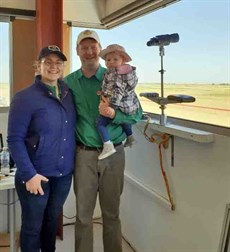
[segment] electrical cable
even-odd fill
[[[169,201],[171,205],[171,210],[174,211],[175,209],[175,205],[168,180],[166,172],[164,169],[163,164],[162,151],[161,147],[163,146],[165,149],[168,148],[168,143],[171,136],[171,135],[165,133],[163,134],[158,133],[154,133],[149,137],[146,132],[149,124],[150,119],[148,119],[144,129],[144,135],[146,139],[150,142],[158,144],[159,157],[160,165],[161,170],[163,178],[165,183],[166,189],[168,195]]]

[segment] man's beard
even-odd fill
[[[99,58],[98,60],[94,59],[90,60],[87,60],[82,62],[83,67],[91,69],[93,68],[97,68],[99,64]]]

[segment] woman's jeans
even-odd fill
[[[18,196],[20,201],[22,213],[22,220],[20,236],[20,240],[21,252],[54,252],[55,250],[56,237],[58,225],[58,218],[62,207],[66,199],[70,189],[72,180],[72,174],[62,177],[48,177],[49,181],[41,184],[45,195],[39,195],[32,194],[26,190],[26,186],[16,175],[15,181],[15,185]]]

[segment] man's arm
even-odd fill
[[[115,112],[115,115],[112,121],[112,123],[117,124],[123,124],[125,123],[130,124],[134,124],[140,121],[142,117],[142,113],[143,111],[140,105],[136,112],[137,113],[129,115],[124,113],[120,110],[118,108]]]

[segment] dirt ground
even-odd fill
[[[201,85],[193,84],[176,84],[178,85],[169,84],[164,86],[164,97],[167,97],[167,95],[176,94],[181,94],[188,95],[194,97],[197,101],[190,103],[184,103],[170,104],[166,105],[165,114],[168,116],[170,116],[192,120],[216,125],[230,127],[230,85],[217,85],[205,84]],[[161,114],[161,110],[159,107],[160,105],[144,97],[140,97],[139,94],[143,92],[157,92],[161,97],[161,89],[160,85],[154,84],[139,84],[136,88],[136,93],[137,93],[144,111],[154,113]]]

